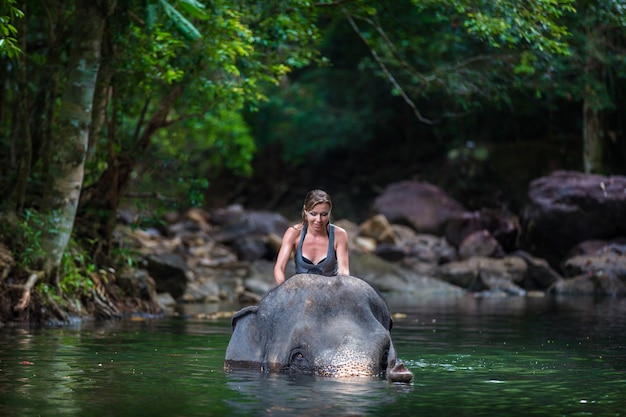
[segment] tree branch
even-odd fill
[[[423,122],[432,125],[437,122],[422,116],[419,110],[415,104],[410,98],[395,78],[388,69],[373,47],[361,32],[353,18],[353,16],[348,13],[347,10],[343,9],[343,13],[355,32],[367,47],[375,60],[387,78],[398,91],[404,100],[411,108],[418,119]]]

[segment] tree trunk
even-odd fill
[[[183,93],[183,87],[179,85],[172,88],[167,96],[163,97],[157,109],[145,125],[131,150],[115,155],[111,151],[107,166],[97,182],[85,189],[81,197],[79,218],[77,224],[77,236],[84,241],[98,242],[99,247],[92,248],[95,258],[103,252],[106,254],[109,241],[116,224],[116,215],[123,193],[127,186],[136,163],[148,147],[154,134],[158,129],[169,126],[172,122],[167,118],[176,100]],[[143,122],[138,121],[138,126]]]
[[[603,165],[602,160],[603,136],[603,131],[600,116],[598,112],[586,97],[583,104],[583,158],[584,172],[588,174],[591,173],[597,173],[601,171]]]
[[[42,206],[42,213],[46,215],[46,223],[42,232],[41,244],[45,254],[44,269],[47,279],[52,279],[56,275],[71,235],[82,186],[94,92],[100,63],[100,52],[104,25],[109,9],[108,0],[77,0],[72,49],[68,65],[69,73],[60,108],[58,119],[58,129],[52,140],[52,152]]]
[[[600,117],[601,111],[605,106],[602,100],[603,93],[600,87],[604,85],[602,78],[603,65],[597,58],[598,53],[597,49],[603,45],[605,40],[599,29],[595,28],[587,32],[586,47],[586,59],[584,71],[586,80],[583,95],[583,165],[585,173],[600,173],[603,167],[602,157],[603,139],[603,128]]]
[[[17,170],[16,182],[9,199],[11,210],[17,213],[22,211],[24,204],[27,184],[30,173],[33,158],[32,149],[32,138],[30,130],[29,105],[29,93],[27,75],[27,59],[26,24],[25,19],[20,19],[17,24],[18,26],[18,34],[20,47],[23,53],[19,58],[17,65],[18,81],[18,88],[19,94],[17,99],[16,118],[18,134],[21,144],[21,153]]]

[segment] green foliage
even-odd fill
[[[17,0],[3,0],[0,4],[0,56],[4,55],[10,59],[13,59],[22,53],[16,37],[17,35],[17,30],[13,22],[24,17],[24,12],[16,7]]]
[[[242,176],[251,175],[251,162],[256,150],[256,144],[241,114],[226,108],[221,108],[212,113],[206,113],[204,117],[185,120],[167,131],[158,132],[155,138],[154,146],[146,156],[146,162],[137,167],[132,185],[135,190],[144,191],[152,189],[157,182],[160,186],[158,191],[167,197],[160,204],[171,209],[181,209],[192,206],[201,206],[211,181],[225,171]]]
[[[373,127],[376,120],[373,116],[373,102],[367,97],[368,93],[374,94],[376,86],[367,84],[368,78],[355,78],[352,73],[330,69],[313,70],[293,83],[284,85],[273,94],[268,104],[261,106],[261,113],[256,119],[256,136],[261,146],[279,143],[282,150],[283,161],[295,164],[303,163],[310,159],[321,158],[330,150],[354,146],[372,139],[374,131]],[[337,90],[323,88],[324,85],[335,85],[339,88],[345,81],[360,86],[351,96],[338,94]]]
[[[149,34],[139,27],[133,25],[128,41],[132,44],[134,49],[125,61],[127,66],[121,69],[121,73],[129,72],[143,74],[136,86],[148,93],[152,91],[154,82],[163,82],[168,86],[180,81],[184,75],[184,70],[176,63],[178,55],[184,53],[187,49],[187,45],[169,32],[163,30],[161,26],[156,25]]]
[[[70,241],[67,249],[64,253],[62,258],[60,270],[60,278],[58,284],[58,291],[72,299],[78,298],[81,296],[90,296],[95,287],[92,277],[97,273],[97,267],[85,249],[78,246],[74,241]]]
[[[193,41],[201,38],[202,36],[196,27],[188,20],[175,8],[168,2],[165,0],[158,0],[168,16],[182,34],[188,39]],[[187,1],[181,1],[180,3],[184,6],[186,10],[194,14],[194,16],[199,17],[206,18],[203,5],[197,2]]]
[[[3,241],[10,243],[18,268],[24,270],[34,270],[40,268],[44,253],[41,243],[41,236],[45,226],[45,218],[35,210],[31,209],[26,209],[23,213],[22,217],[12,221],[3,222],[0,232]]]
[[[539,51],[544,51],[559,55],[568,54],[567,38],[569,34],[568,28],[559,21],[566,14],[575,12],[574,0],[483,0],[478,2],[469,0],[450,0],[443,2],[432,0],[412,0],[413,4],[420,9],[437,5],[454,12],[467,32],[489,42],[495,48],[518,48],[526,46]]]

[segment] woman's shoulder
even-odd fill
[[[303,225],[301,224],[296,224],[289,226],[285,232],[285,235],[288,236],[296,236],[300,234],[303,228]]]
[[[347,237],[347,231],[343,228],[337,225],[333,224],[331,224],[334,229],[335,233],[335,234],[344,235]]]

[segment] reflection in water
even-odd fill
[[[248,415],[260,409],[265,410],[265,416],[339,416],[343,415],[360,416],[372,415],[372,411],[380,407],[389,405],[395,401],[398,394],[409,393],[412,389],[410,384],[391,383],[379,378],[356,377],[352,378],[329,378],[300,375],[264,374],[253,372],[237,372],[227,375],[228,386],[242,395],[245,400],[238,399],[229,403],[239,413]]]

